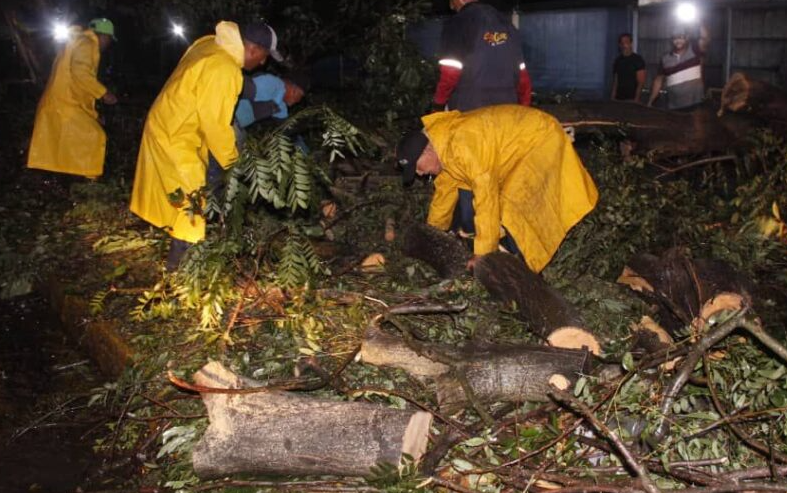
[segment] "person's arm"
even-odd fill
[[[199,129],[204,136],[209,151],[215,158],[222,168],[227,169],[238,159],[238,151],[236,145],[235,133],[231,123],[238,96],[241,92],[243,83],[240,69],[235,73],[229,73],[230,69],[225,67],[208,66],[203,72],[197,92],[197,114],[199,121]]]
[[[614,101],[618,99],[616,97],[618,82],[618,76],[616,72],[613,76],[613,80],[611,94],[610,99]]]
[[[664,76],[663,74],[659,74],[654,78],[648,103],[646,104],[651,107],[657,98],[658,98],[663,84]]]
[[[646,71],[643,67],[642,69],[637,70],[636,74],[637,86],[634,95],[634,101],[638,103],[640,102],[641,93],[644,88],[645,83],[646,79]]]
[[[520,105],[527,106],[531,106],[532,96],[532,83],[531,78],[527,70],[524,62],[522,62],[520,66],[518,88],[518,101]]]
[[[441,38],[438,61],[440,73],[439,80],[433,96],[432,106],[435,111],[440,111],[445,107],[460,79],[462,72],[464,55],[467,51],[466,28],[462,17],[458,14],[445,23]]]
[[[429,208],[427,219],[427,224],[441,230],[446,231],[450,228],[452,222],[454,210],[458,200],[458,187],[456,181],[446,174],[442,172],[436,176],[434,184],[435,190]]]
[[[474,242],[474,252],[476,256],[484,255],[497,250],[500,237],[500,201],[498,180],[489,171],[474,177],[472,184],[473,204],[475,212],[474,224],[476,231]]]
[[[108,92],[106,87],[98,81],[96,74],[98,69],[97,63],[94,63],[93,50],[95,48],[87,36],[81,36],[74,41],[75,45],[73,49],[70,64],[70,68],[74,83],[79,89],[89,94],[95,99],[99,99],[106,95],[111,95],[110,99],[115,97]]]

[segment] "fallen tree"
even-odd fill
[[[641,254],[631,258],[618,279],[619,283],[626,285],[643,297],[646,301],[657,306],[659,321],[673,335],[697,319],[708,320],[713,313],[724,310],[735,310],[751,305],[753,286],[750,280],[726,263],[710,259],[691,259],[680,249],[670,249],[660,257],[650,254]]]
[[[746,74],[738,72],[733,75],[722,90],[720,116],[724,115],[725,111],[748,113],[767,120],[787,124],[787,91],[763,81],[751,78]]]
[[[600,342],[584,322],[577,309],[572,305],[556,290],[550,286],[538,275],[529,270],[524,262],[512,255],[500,251],[483,256],[476,264],[474,270],[476,279],[496,298],[502,302],[515,305],[517,318],[525,322],[530,330],[548,342],[551,346],[562,348],[586,349],[598,356],[601,351]]]
[[[442,278],[453,278],[462,275],[466,270],[466,264],[472,254],[457,236],[422,223],[415,223],[406,230],[402,252],[409,257],[424,261],[436,270]]]
[[[595,132],[599,130],[623,128],[636,144],[635,151],[642,154],[649,153],[659,158],[687,155],[693,155],[720,152],[741,143],[751,130],[762,124],[761,121],[748,115],[736,114],[726,114],[719,118],[715,109],[708,105],[699,107],[690,112],[681,112],[658,109],[632,103],[605,101],[603,102],[581,102],[547,105],[542,105],[540,109],[554,116],[565,126],[574,127],[576,132]]]
[[[322,475],[367,476],[372,473],[372,468],[381,464],[401,465],[405,453],[417,463],[426,448],[432,416],[427,412],[398,410],[372,404],[321,399],[293,393],[260,389],[260,392],[231,393],[209,392],[201,393],[208,412],[210,425],[193,450],[192,459],[195,472],[201,478],[214,478],[240,473],[287,475]],[[260,382],[240,377],[215,362],[210,362],[194,375],[196,385],[216,389],[245,389],[261,386]]]
[[[590,354],[585,350],[564,349],[533,345],[513,345],[493,344],[475,341],[458,348],[442,344],[433,344],[416,341],[407,342],[405,338],[386,332],[376,322],[366,330],[359,355],[363,363],[400,368],[416,377],[428,380],[433,384],[440,408],[452,411],[462,407],[475,398],[482,402],[498,402],[547,401],[551,383],[565,390],[574,384],[579,376],[590,371]],[[469,396],[465,383],[473,395]]]

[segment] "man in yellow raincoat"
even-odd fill
[[[101,18],[90,21],[88,29],[84,30],[76,26],[71,28],[68,41],[56,58],[47,86],[38,105],[26,167],[95,178],[102,175],[105,156],[106,136],[99,122],[95,104],[96,99],[100,99],[103,103],[111,105],[117,102],[116,96],[97,80],[97,72],[101,53],[109,47],[114,37],[114,26],[110,20]]]
[[[430,205],[427,223],[442,230],[460,229],[475,235],[473,245],[474,254],[467,267],[472,269],[478,257],[497,250],[501,244],[511,253],[521,253],[530,269],[539,273],[549,262],[569,230],[594,208],[598,197],[597,189],[560,124],[551,116],[533,108],[517,105],[500,105],[486,107],[463,113],[456,111],[433,113],[422,118],[424,129],[408,133],[397,146],[397,160],[403,172],[403,182],[407,187],[417,176],[435,176],[435,192]]]
[[[231,122],[242,84],[242,68],[252,70],[263,64],[269,55],[279,60],[276,34],[267,24],[260,22],[248,24],[241,29],[233,22],[222,21],[216,26],[215,35],[204,36],[193,43],[181,59],[150,109],[144,128],[138,159],[130,206],[130,210],[154,226],[166,229],[173,239],[167,264],[168,269],[176,269],[187,247],[203,239],[205,234],[205,218],[190,208],[188,198],[205,186],[209,152],[223,169],[229,168],[238,157],[234,131]]]

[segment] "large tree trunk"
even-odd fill
[[[596,355],[600,355],[600,342],[585,324],[576,308],[563,298],[561,294],[551,287],[538,275],[529,270],[523,262],[512,255],[501,252],[495,252],[482,257],[476,264],[474,270],[476,279],[496,298],[505,303],[515,303],[517,317],[528,324],[528,328],[555,347],[580,349],[586,348]]]
[[[441,231],[431,226],[420,223],[415,223],[406,230],[403,249],[405,255],[425,262],[434,268],[441,277],[448,279],[456,277],[465,272],[467,262],[471,256],[471,252],[466,248],[460,239],[452,234]]]
[[[684,328],[698,318],[706,320],[714,312],[726,309],[733,309],[751,305],[753,286],[750,280],[726,263],[709,259],[689,259],[680,248],[668,250],[661,258],[651,254],[640,254],[630,259],[618,280],[640,294],[645,300],[658,306],[658,314],[661,324],[674,336],[676,331]]]
[[[468,403],[469,399],[463,387],[462,378],[466,381],[475,397],[482,402],[499,402],[547,401],[550,382],[565,389],[574,384],[579,376],[590,371],[590,354],[584,350],[551,348],[546,346],[489,344],[476,342],[459,348],[442,344],[416,343],[418,352],[407,344],[403,338],[387,333],[375,324],[366,331],[360,352],[361,360],[366,363],[403,369],[415,377],[431,380],[434,384],[439,406],[450,412]]]
[[[773,120],[787,125],[787,91],[762,81],[749,78],[745,73],[736,73],[730,79],[725,86],[722,93],[720,115],[726,110],[734,112],[746,112],[767,120]]]
[[[741,115],[729,114],[719,118],[715,109],[708,106],[702,106],[690,112],[680,112],[657,109],[631,103],[607,101],[603,102],[582,102],[553,105],[544,105],[539,108],[554,116],[565,126],[573,126],[577,132],[609,129],[617,132],[618,127],[624,127],[629,135],[636,143],[635,151],[639,153],[651,153],[659,157],[701,154],[723,151],[740,142],[757,124],[757,120]]]
[[[417,462],[425,450],[432,418],[430,413],[398,410],[372,404],[326,400],[281,391],[264,391],[241,394],[204,393],[202,397],[208,411],[210,425],[192,452],[194,471],[201,478],[214,478],[240,473],[275,475],[321,475],[368,476],[372,467],[381,463],[399,465],[403,454],[408,454]],[[239,377],[216,362],[211,362],[193,376],[196,383],[204,387],[235,389],[261,385],[257,382]]]

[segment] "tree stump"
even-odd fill
[[[475,277],[493,296],[504,303],[515,303],[517,318],[527,323],[529,329],[555,347],[579,349],[586,348],[594,354],[599,355],[601,351],[600,344],[597,338],[585,324],[577,309],[572,305],[557,291],[550,286],[537,274],[528,269],[522,261],[509,254],[501,252],[494,252],[481,258],[475,265]]]
[[[278,391],[263,391],[253,393],[237,394],[203,393],[202,398],[208,410],[210,425],[194,448],[192,455],[194,469],[199,478],[213,478],[242,473],[273,475],[317,475],[368,476],[373,466],[384,463],[400,466],[403,454],[408,454],[417,462],[425,451],[432,416],[427,412],[398,410],[367,403],[343,402]],[[211,362],[194,375],[196,384],[208,387],[234,389],[260,385],[252,380],[239,377],[216,362]]]

